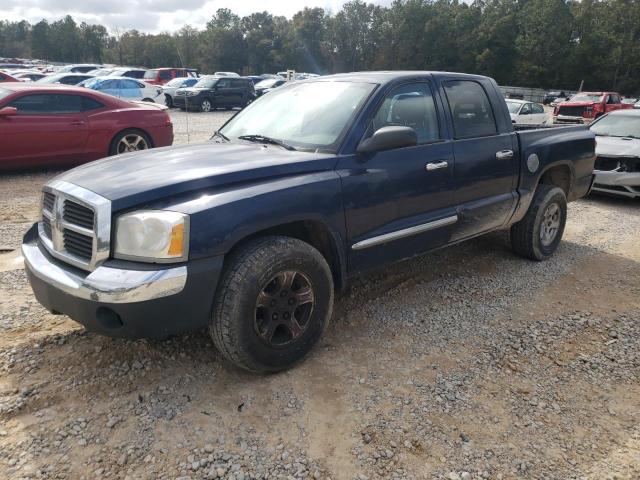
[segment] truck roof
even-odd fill
[[[343,73],[319,77],[314,77],[309,80],[318,81],[326,81],[337,80],[385,84],[399,79],[430,75],[437,76],[458,77],[461,79],[468,79],[472,78],[481,79],[485,79],[490,78],[485,76],[453,72],[433,71],[366,71],[364,72],[359,72]]]

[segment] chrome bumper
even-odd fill
[[[22,252],[26,266],[32,274],[54,287],[74,297],[97,302],[110,303],[129,303],[147,301],[180,293],[184,289],[187,279],[187,266],[182,266],[158,270],[128,270],[104,266],[100,266],[91,272],[82,272],[74,268],[66,268],[50,260],[35,243],[23,243]]]
[[[595,182],[593,190],[633,198],[640,197],[640,173],[635,172],[605,171],[595,170]]]

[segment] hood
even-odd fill
[[[566,101],[559,103],[558,107],[559,106],[571,106],[584,107],[593,106],[600,102],[579,102]]]
[[[640,139],[636,139],[627,137],[619,137],[597,136],[596,154],[599,155],[611,157],[640,157]]]
[[[88,189],[111,200],[114,211],[191,191],[265,179],[333,169],[335,164],[335,155],[285,150],[278,146],[264,146],[258,143],[230,143],[222,144],[208,142],[183,146],[159,148],[111,157],[81,166],[64,173],[56,178]]]

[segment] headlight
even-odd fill
[[[149,210],[142,210],[120,216],[116,222],[116,231],[114,255],[115,258],[161,263],[184,261],[188,258],[189,216],[178,212]]]

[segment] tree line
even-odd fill
[[[493,76],[500,84],[547,88],[577,89],[583,79],[585,89],[610,89],[629,94],[640,94],[640,3],[636,0],[477,0],[470,4],[455,0],[396,0],[388,7],[353,0],[343,5],[340,11],[331,13],[319,8],[304,8],[290,19],[262,12],[240,17],[228,9],[219,9],[201,30],[188,25],[173,33],[148,34],[134,29],[109,31],[102,25],[79,24],[70,16],[54,22],[43,20],[33,25],[26,22],[0,21],[0,56],[34,58],[65,62],[102,62],[144,67],[187,66],[210,72],[222,70],[251,74],[271,73],[289,68],[299,71],[324,74],[349,71],[391,69],[459,71]]]

